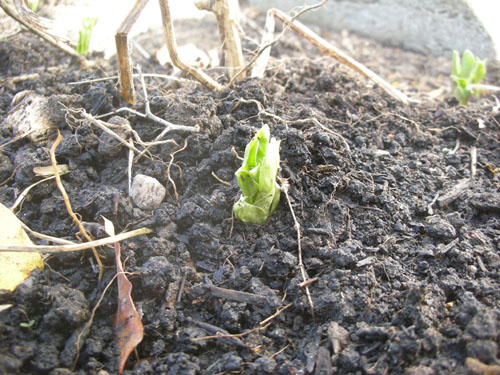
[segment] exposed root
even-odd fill
[[[296,217],[288,192],[289,186],[287,182],[283,180],[281,188],[285,195],[291,212],[294,223],[294,227],[297,233],[298,260],[298,264],[301,274],[303,280],[304,288],[310,307],[313,320],[315,319],[314,307],[310,292],[308,287],[309,281],[308,283],[309,277],[308,279],[307,273],[303,264],[302,256],[301,237],[301,228],[299,223]]]
[[[73,211],[69,199],[61,180],[57,166],[57,163],[55,155],[55,151],[57,147],[60,143],[63,137],[61,135],[58,130],[58,136],[56,140],[52,146],[50,150],[50,156],[56,180],[57,185],[62,195],[68,212],[79,229],[81,235],[82,235],[86,238],[89,243],[92,239],[83,226],[82,222],[78,219],[77,215]],[[98,279],[102,280],[104,269],[102,262],[98,253],[95,247],[92,247],[92,251],[97,262],[99,267],[99,275]]]

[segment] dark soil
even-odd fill
[[[459,106],[446,87],[448,66],[413,53],[382,47],[350,35],[333,35],[330,39],[351,43],[361,60],[390,81],[394,81],[421,104],[402,105],[348,69],[321,55],[291,33],[272,53],[275,57],[264,80],[246,79],[230,90],[217,94],[197,85],[173,86],[161,79],[147,79],[152,113],[172,122],[202,128],[198,134],[171,133],[178,146],[167,144],[152,148],[153,160],[143,157],[132,171],[154,177],[169,189],[162,205],[148,212],[133,206],[127,196],[127,149],[109,143],[100,130],[76,115],[65,117],[61,105],[99,115],[124,107],[115,80],[69,86],[70,82],[116,74],[116,64],[94,57],[95,67],[83,69],[68,57],[24,31],[0,42],[0,145],[15,137],[4,121],[14,109],[11,102],[15,94],[27,89],[52,100],[51,120],[65,137],[57,150],[58,162],[68,164],[72,172],[62,177],[74,210],[88,223],[98,223],[101,214],[113,222],[117,232],[142,227],[152,228],[154,233],[122,242],[122,259],[133,286],[133,298],[141,314],[146,336],[128,362],[126,374],[469,374],[465,360],[468,356],[490,365],[497,364],[500,339],[500,175],[494,170],[500,166],[500,116],[491,97],[475,98],[468,107]],[[0,313],[0,374],[105,374],[117,371],[112,317],[116,309],[116,286],[111,287],[96,312],[92,326],[76,358],[75,342],[104,289],[116,273],[112,248],[100,249],[106,269],[101,283],[91,251],[51,255],[45,259],[46,269],[36,271],[12,293],[1,293],[0,304],[14,304],[9,310]],[[277,209],[265,225],[248,225],[232,220],[232,206],[240,193],[233,174],[241,164],[231,149],[242,155],[246,144],[264,123],[270,124],[272,135],[281,141],[281,176],[288,181],[290,198],[302,230],[301,245],[304,266],[313,282],[308,286],[314,307],[310,307],[299,270],[297,233],[284,193]],[[25,188],[38,180],[31,168],[50,164],[48,152],[56,137],[51,131],[40,141],[17,140],[0,149],[0,201],[9,208]],[[17,216],[34,231],[75,241],[76,231],[53,180],[32,189]],[[163,129],[157,124],[122,112],[145,142],[151,140]],[[250,293],[247,301],[221,297],[217,287]],[[233,334],[252,332],[237,338],[195,340],[216,334],[215,327]],[[143,71],[169,72],[152,61],[141,61]],[[471,149],[477,149],[477,173],[471,177]],[[170,172],[178,197],[167,173],[172,154],[186,143],[186,149],[175,154]],[[428,100],[429,92],[444,87],[438,99]],[[279,311],[268,326],[259,330],[261,322]],[[139,103],[134,109],[143,111],[143,96],[138,89]],[[459,191],[454,188],[468,178],[472,182]],[[492,82],[499,82],[498,71],[493,70]],[[19,325],[34,319],[30,329]],[[266,112],[259,112],[256,103],[261,103]],[[16,77],[37,73],[19,81]]]

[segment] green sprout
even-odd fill
[[[454,50],[452,57],[452,72],[451,76],[453,93],[462,105],[466,105],[472,95],[479,95],[480,84],[486,73],[486,60],[481,60],[475,57],[471,51],[467,50],[464,51],[461,60],[458,52]]]
[[[90,41],[93,29],[97,23],[97,17],[85,17],[82,22],[82,28],[79,32],[79,38],[77,46],[77,53],[86,56],[88,53]]]
[[[36,12],[38,8],[39,2],[38,0],[28,0],[28,4],[33,12]]]
[[[264,224],[278,204],[281,190],[280,187],[276,181],[280,159],[279,152],[280,142],[273,138],[270,139],[270,131],[268,125],[264,125],[257,133],[253,139],[247,144],[242,165],[236,172],[237,181],[242,193],[240,199],[235,204],[233,208],[236,218],[247,223]]]
[[[21,327],[26,328],[30,328],[34,325],[35,321],[36,320],[31,320],[28,322],[23,322],[19,324]]]

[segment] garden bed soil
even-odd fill
[[[174,85],[159,78],[146,79],[152,113],[174,123],[201,127],[200,133],[168,133],[175,142],[151,148],[152,159],[143,157],[132,171],[154,177],[167,187],[167,196],[155,210],[140,210],[128,199],[128,151],[78,114],[68,115],[62,109],[83,109],[97,116],[123,107],[116,79],[75,85],[70,82],[116,75],[116,63],[92,56],[93,68],[80,68],[75,61],[28,33],[22,32],[0,41],[0,145],[15,139],[5,119],[17,109],[11,103],[16,94],[27,89],[48,100],[51,110],[44,113],[64,136],[56,154],[58,162],[68,164],[71,172],[62,178],[73,208],[86,223],[98,223],[101,214],[113,222],[117,232],[148,226],[155,232],[121,242],[123,263],[133,287],[132,295],[144,323],[144,338],[128,361],[125,374],[469,374],[468,357],[496,366],[500,333],[500,192],[499,187],[500,131],[498,106],[490,96],[474,100],[464,108],[448,93],[447,63],[401,50],[386,48],[348,34],[326,35],[419,102],[404,106],[347,68],[322,55],[290,32],[273,50],[271,63],[264,79],[244,79],[233,88],[217,94],[195,84]],[[90,331],[84,336],[79,355],[75,357],[75,341],[115,272],[113,248],[102,248],[105,275],[101,283],[91,251],[52,254],[45,259],[45,270],[37,270],[13,292],[1,292],[0,303],[14,305],[0,314],[0,374],[104,374],[116,372],[116,349],[112,318],[117,308],[116,286],[110,288],[96,311]],[[242,157],[246,143],[264,123],[270,126],[272,135],[281,141],[281,176],[289,186],[288,193],[301,230],[301,250],[313,307],[309,303],[298,266],[299,257],[296,227],[284,193],[277,209],[265,225],[247,225],[232,219],[232,207],[240,192],[233,174],[241,164],[232,149]],[[51,164],[48,152],[57,135],[52,131],[39,140],[18,139],[0,149],[0,202],[10,208],[24,188],[39,180],[31,168]],[[16,215],[34,231],[75,241],[76,229],[53,180],[33,187]],[[159,124],[121,112],[144,141],[150,141],[163,130]],[[153,61],[136,56],[145,72],[171,72]],[[232,334],[248,333],[237,338],[198,339],[214,335],[213,325]],[[139,102],[133,109],[144,111],[144,96],[138,87]],[[475,176],[470,174],[473,149],[477,156]],[[225,289],[249,293],[229,298]],[[499,82],[498,70],[491,70],[489,80]],[[20,324],[34,320],[30,328]]]

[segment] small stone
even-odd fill
[[[140,208],[146,210],[150,210],[155,208],[160,205],[164,198],[166,193],[166,189],[159,181],[152,177],[139,174],[134,177],[130,193],[130,195],[134,203]]]

